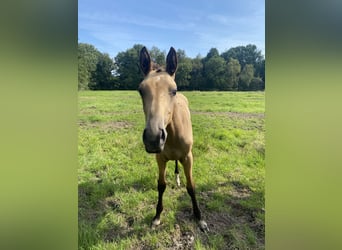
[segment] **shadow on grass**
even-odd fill
[[[184,234],[192,234],[195,238],[199,238],[202,245],[210,248],[219,249],[264,249],[265,239],[264,212],[264,193],[261,191],[253,191],[247,186],[240,182],[228,181],[215,186],[211,185],[205,186],[198,186],[197,197],[202,214],[202,218],[206,221],[210,231],[206,234],[200,232],[198,228],[188,226],[190,220],[195,225],[192,209],[190,197],[186,192],[179,197],[178,206],[176,214],[176,220]]]
[[[167,231],[172,228],[171,242],[167,247],[171,249],[193,249],[197,239],[206,247],[220,249],[264,249],[265,230],[264,225],[264,192],[253,191],[247,186],[239,182],[228,181],[217,185],[198,185],[197,192],[197,197],[203,218],[207,223],[210,231],[205,234],[199,230],[193,217],[191,200],[184,186],[175,189],[171,183],[167,186],[174,191],[168,194],[178,196],[175,214],[175,225],[165,225],[165,221],[156,231]],[[150,223],[154,215],[157,195],[156,185],[146,185],[142,183],[151,183],[151,176],[133,178],[130,182],[120,183],[97,180],[79,184],[79,249],[88,249],[92,246],[106,242],[112,242],[117,243],[133,236],[137,239],[144,237],[147,233],[151,232]],[[129,192],[133,189],[141,193],[151,190],[155,191],[154,202],[148,201],[149,213],[132,216],[133,212],[142,213],[131,206],[132,211],[124,211],[122,201],[115,194],[121,192]],[[116,224],[111,222],[105,227],[101,229],[101,224],[112,211],[118,217],[113,219],[121,222]],[[153,245],[146,241],[137,243],[153,250]],[[169,210],[165,207],[162,217],[162,222]]]
[[[78,185],[78,207],[79,249],[87,249],[100,243],[107,242],[113,242],[130,237],[134,234],[138,235],[143,233],[143,229],[134,227],[134,224],[139,223],[143,224],[146,220],[152,220],[152,215],[143,215],[143,218],[132,216],[127,215],[132,213],[132,211],[125,211],[123,202],[117,194],[122,193],[138,193],[147,192],[152,189],[156,189],[156,185],[150,185],[152,177],[144,176],[138,176],[135,178],[130,178],[128,181],[116,180],[109,181],[96,178],[90,181],[82,183]],[[112,214],[118,218],[106,218]],[[116,220],[118,220],[118,223],[111,223]],[[137,209],[132,206],[132,210]]]

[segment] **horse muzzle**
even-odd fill
[[[143,133],[143,144],[144,142],[146,152],[151,153],[160,153],[163,151],[167,136],[167,133],[165,129],[159,129],[156,133],[149,129],[145,129]]]

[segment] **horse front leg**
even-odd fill
[[[187,183],[186,186],[187,191],[191,198],[192,202],[193,209],[194,215],[197,221],[199,226],[202,231],[207,231],[209,230],[207,224],[201,217],[201,212],[198,206],[195,193],[195,185],[192,176],[192,171],[193,159],[192,152],[189,152],[189,153],[181,162],[184,168],[184,171],[186,178]]]
[[[159,172],[158,185],[158,201],[156,209],[156,214],[152,221],[152,226],[156,226],[160,224],[160,215],[163,210],[163,194],[166,188],[166,179],[165,181],[166,175],[166,161],[161,158],[160,154],[157,154],[156,157],[158,165]]]

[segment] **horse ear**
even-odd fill
[[[168,53],[166,60],[166,71],[172,76],[174,75],[177,69],[177,57],[175,49],[172,47],[171,47]]]
[[[140,67],[142,71],[145,76],[150,72],[151,68],[151,59],[149,54],[146,48],[147,47],[143,47],[140,52]]]

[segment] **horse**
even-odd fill
[[[158,189],[158,202],[156,208],[156,213],[152,221],[152,227],[160,225],[160,216],[163,210],[163,194],[166,188],[166,163],[171,160],[174,160],[176,165],[175,170],[177,182],[179,186],[178,165],[178,161],[183,165],[186,181],[186,189],[191,198],[194,216],[199,226],[202,231],[208,231],[207,223],[202,219],[201,214],[196,198],[195,191],[195,184],[192,175],[193,158],[192,149],[193,141],[192,126],[188,101],[186,97],[177,91],[177,86],[175,80],[175,75],[178,63],[177,56],[175,49],[171,47],[166,58],[166,68],[159,68],[155,69],[149,53],[144,46],[140,52],[139,62],[141,71],[143,72],[144,78],[138,88],[142,101],[145,118],[145,128],[142,135],[143,142],[147,153],[156,154],[156,160],[158,165],[159,173],[157,189]]]

